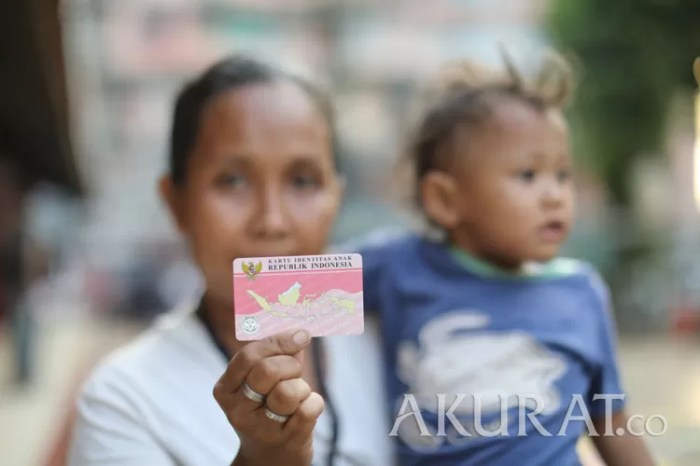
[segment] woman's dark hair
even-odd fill
[[[339,169],[338,157],[336,147],[335,118],[333,109],[329,99],[318,87],[306,79],[290,74],[249,57],[238,55],[231,55],[214,64],[195,80],[187,83],[178,95],[175,103],[170,142],[169,171],[174,184],[181,185],[185,183],[187,162],[197,138],[202,114],[207,104],[215,97],[222,93],[246,86],[284,81],[290,82],[298,86],[306,93],[322,114],[329,127],[335,168]]]

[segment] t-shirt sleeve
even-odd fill
[[[86,385],[78,400],[76,417],[68,457],[68,466],[123,466],[140,464],[152,466],[173,466],[177,464],[158,443],[148,429],[137,406],[117,381],[115,375],[102,370]]]
[[[598,333],[598,346],[600,350],[600,359],[594,370],[589,396],[591,414],[593,418],[605,416],[607,408],[611,414],[624,410],[625,405],[624,392],[620,379],[617,357],[617,343],[616,328],[613,315],[610,294],[606,284],[597,272],[591,272],[590,279],[592,290],[596,303],[596,313]]]
[[[362,256],[363,270],[364,312],[373,313],[381,312],[381,303],[380,298],[391,257],[391,249],[399,239],[406,236],[406,231],[395,229],[382,229],[370,233],[365,236],[344,243],[333,248],[334,252],[358,253]]]

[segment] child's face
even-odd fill
[[[506,268],[517,267],[527,260],[546,261],[557,255],[561,245],[569,233],[574,213],[574,191],[572,182],[567,128],[561,113],[554,111],[538,111],[527,104],[513,99],[502,99],[495,103],[490,119],[472,131],[468,144],[464,145],[465,153],[456,158],[454,174],[454,222],[447,228],[455,245]]]
[[[163,180],[164,190],[180,229],[187,238],[194,257],[205,277],[208,292],[219,299],[230,300],[232,288],[231,263],[238,257],[314,254],[321,253],[325,247],[339,204],[342,189],[333,165],[330,128],[324,118],[303,90],[288,82],[246,86],[217,96],[205,109],[201,117],[198,136],[186,168],[186,179],[182,187],[173,187],[169,180]]]

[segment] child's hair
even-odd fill
[[[451,155],[457,130],[468,140],[480,124],[487,120],[498,98],[511,98],[527,103],[537,110],[564,109],[569,99],[573,86],[573,75],[567,61],[552,52],[545,59],[533,79],[527,79],[517,68],[504,49],[501,49],[504,67],[502,71],[490,69],[471,60],[463,60],[448,64],[427,89],[427,105],[422,112],[409,140],[405,161],[411,173],[412,195],[416,207],[421,211],[420,184],[424,176],[432,170],[444,168],[445,158]]]
[[[334,113],[330,99],[315,85],[306,79],[283,71],[249,57],[241,55],[231,55],[214,64],[198,77],[185,85],[176,98],[170,140],[169,171],[173,181],[177,186],[185,183],[187,163],[198,134],[201,117],[206,106],[212,99],[225,92],[251,85],[272,83],[280,81],[289,82],[296,85],[306,93],[319,110],[329,126],[335,169],[340,170],[336,145],[337,140],[334,122]]]

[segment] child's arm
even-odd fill
[[[624,393],[621,385],[616,354],[616,332],[611,310],[612,306],[608,289],[601,277],[594,270],[591,275],[591,285],[600,302],[600,323],[601,327],[599,343],[603,357],[599,370],[592,380],[590,395],[592,402],[592,419],[597,435],[592,437],[593,442],[606,464],[610,466],[621,466],[634,465],[644,466],[653,465],[654,462],[641,437],[632,435],[628,430],[628,416],[624,408],[624,397],[617,398]],[[606,399],[596,399],[596,395],[617,395],[611,400],[612,404],[608,406]],[[619,436],[615,435],[619,428],[624,434]],[[607,436],[605,427],[611,427]],[[606,420],[613,424],[606,426]]]
[[[623,410],[612,414],[612,428],[611,432],[617,432],[618,428],[623,429],[626,433],[620,436],[616,435],[603,435],[606,430],[606,423],[604,417],[593,419],[593,424],[599,436],[592,436],[592,439],[601,457],[608,466],[625,466],[629,465],[642,466],[653,466],[655,463],[645,444],[640,437],[632,435],[627,432],[628,416]]]

